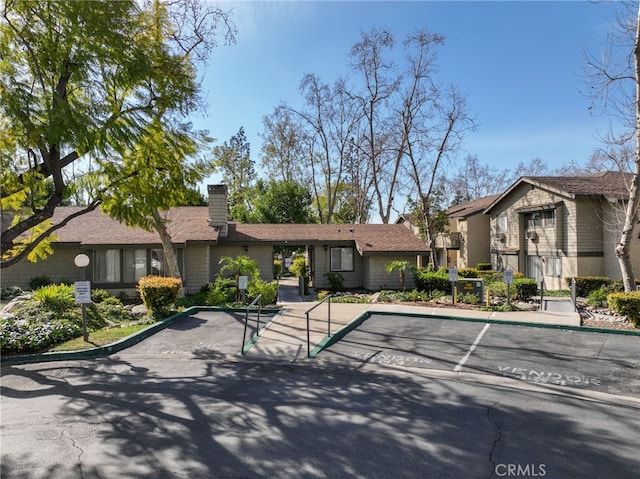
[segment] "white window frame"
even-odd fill
[[[553,277],[560,277],[562,270],[562,262],[560,256],[547,256],[545,259],[545,275]]]
[[[508,217],[506,214],[502,214],[496,217],[496,234],[504,234],[506,235],[508,231]]]

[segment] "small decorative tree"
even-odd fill
[[[405,284],[406,272],[414,270],[416,268],[408,261],[394,260],[386,265],[386,271],[388,274],[395,271],[399,271],[400,286],[402,291],[406,290],[405,289]]]
[[[246,275],[252,278],[257,278],[261,275],[256,261],[245,255],[241,255],[234,258],[229,256],[223,256],[218,263],[222,266],[219,271],[220,276],[226,274],[224,273],[230,272],[235,276],[236,292],[236,301],[241,301],[241,293],[239,287],[239,277]]]

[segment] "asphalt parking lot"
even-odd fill
[[[1,478],[37,479],[114,478],[387,478],[483,479],[508,477],[585,478],[636,478],[639,465],[640,421],[639,383],[640,337],[390,315],[373,316],[312,359],[280,360],[278,356],[240,355],[245,315],[205,311],[189,316],[127,350],[98,359],[2,366],[1,384]]]
[[[559,329],[527,327],[479,322],[454,321],[445,319],[374,314],[338,342],[320,353],[320,359],[347,362],[356,366],[367,364],[431,369],[458,372],[471,372],[513,378],[536,384],[544,384],[592,390],[623,396],[640,397],[640,337]]]

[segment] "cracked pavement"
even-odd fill
[[[200,317],[192,324],[182,323],[118,354],[100,359],[1,367],[1,478],[35,479],[114,478],[387,478],[412,479],[417,477],[486,479],[508,477],[585,478],[635,478],[640,464],[637,449],[640,439],[640,402],[629,399],[638,370],[633,358],[617,359],[612,341],[582,340],[615,361],[622,384],[554,384],[528,381],[534,350],[511,349],[520,361],[518,374],[504,375],[494,365],[507,364],[504,345],[513,343],[492,325],[460,370],[452,372],[476,338],[482,324],[473,324],[471,330],[449,330],[437,338],[432,330],[430,347],[406,336],[402,347],[393,338],[378,336],[370,352],[354,334],[313,360],[303,358],[291,363],[238,355],[236,341],[227,341],[242,325],[233,318],[221,325],[215,339],[204,326],[215,319]],[[572,361],[584,367],[584,358],[564,345],[562,356],[547,354],[550,359],[568,366]],[[601,363],[592,374],[604,378],[605,365]],[[343,348],[358,340],[359,350]],[[396,324],[395,332],[409,333]],[[437,330],[450,326],[432,323]]]

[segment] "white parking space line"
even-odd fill
[[[481,339],[489,327],[491,323],[486,323],[484,327],[474,340],[467,353],[460,361],[455,367],[453,371],[455,372],[459,372],[469,358],[471,354],[475,349]]]

